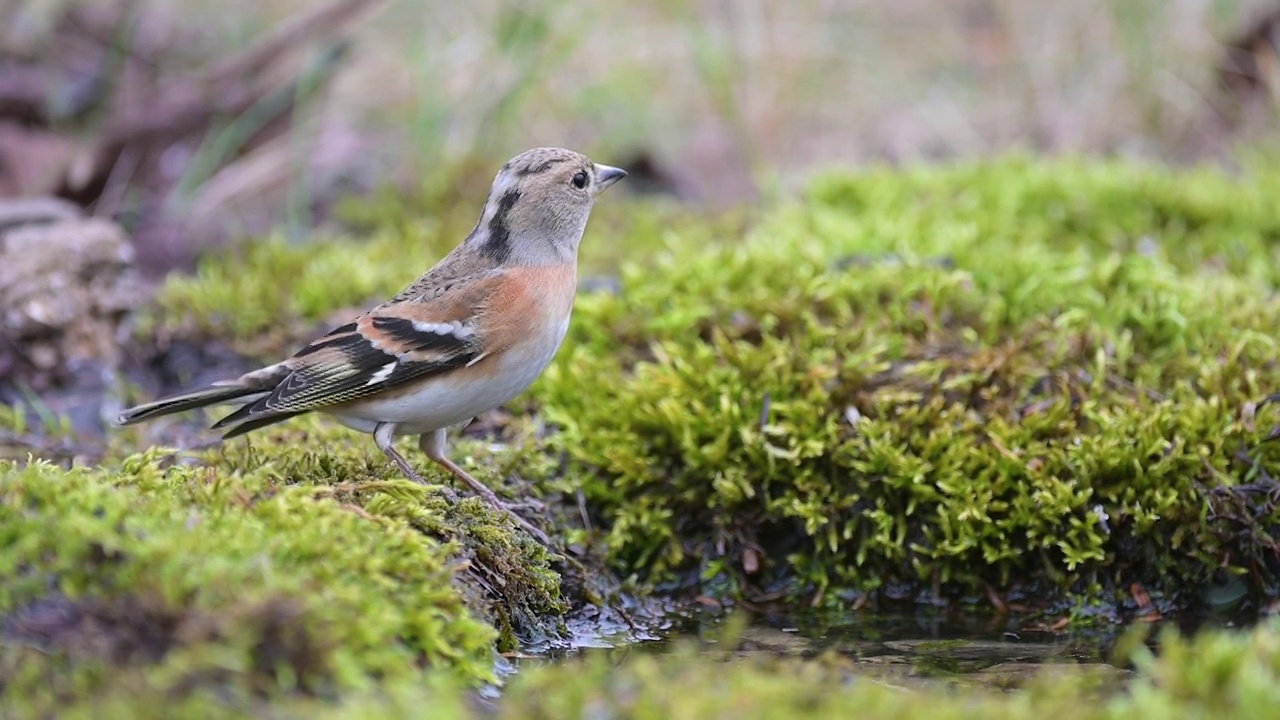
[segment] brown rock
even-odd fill
[[[19,379],[37,391],[66,379],[70,368],[86,362],[113,368],[119,361],[119,337],[123,318],[148,297],[136,270],[133,249],[119,226],[107,220],[69,216],[66,208],[57,203],[25,201],[0,201],[0,217],[6,220],[0,232],[0,367],[1,379]],[[32,222],[22,222],[22,212],[27,212]]]

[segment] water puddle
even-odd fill
[[[542,656],[533,662],[561,661],[585,651],[608,653],[611,663],[621,666],[636,654],[666,654],[694,647],[710,662],[732,662],[761,658],[788,658],[826,663],[852,680],[867,680],[907,690],[935,688],[985,688],[997,691],[1016,690],[1035,680],[1070,679],[1101,696],[1120,691],[1136,674],[1114,658],[1114,648],[1131,626],[1115,625],[1064,632],[1033,629],[1043,626],[1033,618],[1003,615],[915,612],[876,614],[860,612],[842,615],[812,614],[725,617],[673,615],[643,643],[614,625],[610,633],[585,633],[573,649]],[[1233,626],[1235,622],[1223,619],[1183,619],[1144,624],[1147,644],[1158,651],[1157,641],[1162,627],[1175,624],[1186,634],[1211,626]],[[518,659],[506,666],[508,671],[517,671],[522,661]]]

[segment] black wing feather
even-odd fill
[[[378,337],[378,344],[358,331],[356,322],[340,327],[298,352],[290,361],[294,368],[266,396],[237,410],[216,423],[213,428],[231,427],[224,437],[230,437],[306,412],[347,402],[400,386],[410,381],[466,366],[480,355],[478,338],[460,331],[438,332],[439,326],[423,330],[408,318],[372,317],[371,324]]]

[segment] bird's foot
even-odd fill
[[[418,484],[434,488],[452,505],[458,502],[458,495],[453,489],[445,485],[430,483],[425,479],[397,452],[393,449],[388,449],[386,453],[406,478]]]
[[[504,512],[520,527],[545,546],[550,547],[551,543],[550,538],[541,530],[525,519],[515,511],[520,508],[531,507],[540,510],[544,507],[540,501],[532,500],[519,503],[509,503],[501,499],[488,487],[451,462],[446,461],[445,466],[456,476],[493,507]]]

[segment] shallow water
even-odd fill
[[[1134,626],[1149,631],[1139,640],[1158,650],[1159,630],[1174,624],[1185,633],[1208,627],[1249,624],[1239,619],[1200,617],[1125,625],[1117,624],[1066,631],[1047,629],[1041,617],[934,611],[887,613],[850,612],[755,615],[672,614],[641,641],[624,625],[612,622],[593,631],[586,625],[580,626],[571,649],[543,655],[535,662],[559,661],[586,651],[607,652],[615,663],[624,665],[632,654],[666,654],[692,647],[706,654],[707,662],[731,662],[763,657],[810,659],[829,664],[853,680],[860,679],[907,689],[922,689],[933,686],[987,688],[1000,691],[1017,689],[1038,678],[1076,678],[1103,695],[1120,691],[1135,674],[1112,656],[1116,645]],[[521,659],[506,665],[507,672],[518,671]]]

